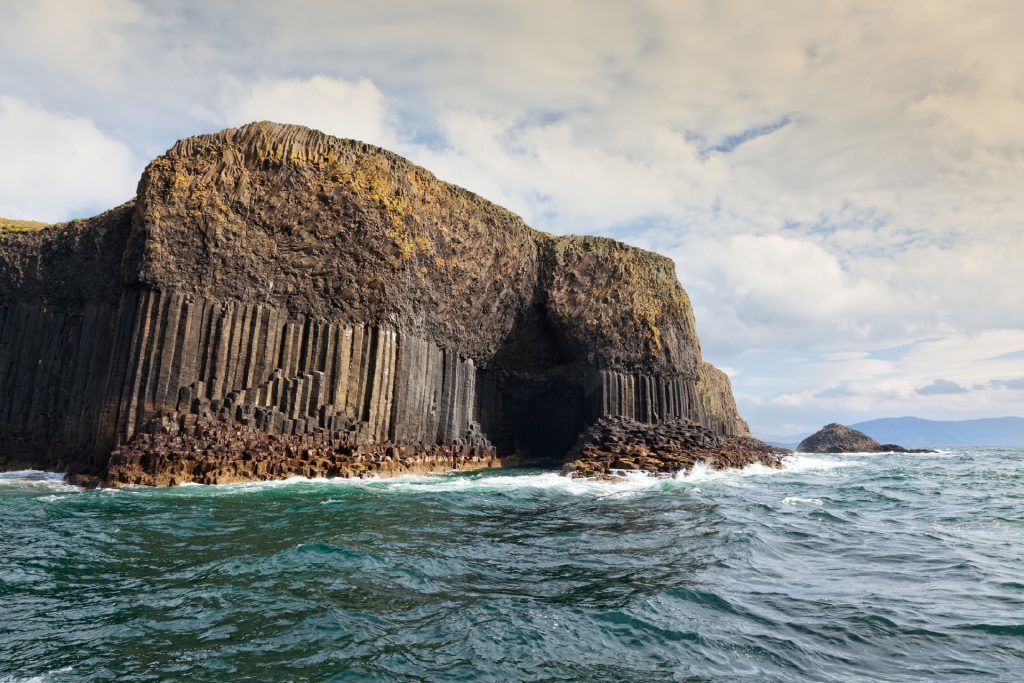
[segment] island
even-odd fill
[[[579,476],[605,476],[617,469],[676,472],[700,460],[713,466],[778,465],[784,452],[755,440],[737,411],[728,376],[702,359],[693,311],[669,258],[601,237],[552,235],[532,229],[518,216],[383,149],[298,126],[262,122],[181,140],[145,168],[134,200],[93,218],[0,232],[0,469],[35,468],[67,472],[77,482],[97,485],[215,483],[307,476],[385,476],[518,465],[554,466]]]
[[[797,452],[812,453],[880,453],[884,452],[907,453],[933,453],[937,451],[925,449],[908,449],[895,444],[882,444],[865,434],[850,427],[837,423],[831,423],[826,425],[820,430],[803,440],[797,447]]]

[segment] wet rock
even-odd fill
[[[781,467],[783,459],[790,451],[768,445],[751,437],[718,435],[704,426],[691,421],[679,420],[651,425],[620,417],[606,417],[599,420],[582,433],[576,445],[566,458],[562,472],[577,477],[608,479],[629,471],[643,471],[667,476],[689,471],[699,462],[714,469],[739,468],[756,463],[772,467]]]
[[[437,445],[430,448],[361,443],[355,439],[340,437],[317,440],[310,434],[273,434],[252,430],[240,430],[238,423],[210,417],[199,417],[191,428],[173,428],[174,420],[155,419],[128,444],[112,451],[105,477],[77,477],[75,481],[84,484],[117,487],[127,485],[167,486],[185,483],[218,484],[248,481],[282,479],[295,476],[312,477],[388,477],[409,474],[423,474],[484,469],[518,463],[497,457],[493,447]]]

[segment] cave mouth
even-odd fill
[[[582,388],[572,382],[529,382],[519,386],[516,398],[510,401],[509,412],[516,452],[522,454],[531,464],[561,466],[567,454],[575,444],[579,434],[586,425],[586,413]]]
[[[527,310],[497,353],[493,361],[495,401],[489,403],[491,415],[482,415],[485,429],[501,453],[516,456],[517,461],[533,466],[560,466],[592,416],[585,388],[585,371],[573,356],[561,334],[549,318],[545,306],[539,302]]]

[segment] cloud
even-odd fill
[[[238,102],[226,108],[225,125],[238,125],[258,120],[270,120],[282,123],[302,124],[339,137],[356,139],[380,146],[393,147],[398,143],[383,94],[371,81],[364,79],[349,81],[317,75],[306,79],[282,79],[261,81],[232,94]]]
[[[609,233],[624,224],[690,213],[695,203],[706,204],[713,201],[714,186],[723,170],[721,164],[700,162],[696,146],[679,133],[664,129],[648,130],[644,156],[618,154],[593,144],[567,119],[524,121],[514,117],[493,117],[458,111],[444,111],[440,116],[441,146],[403,148],[405,153],[443,178],[475,191],[523,215],[537,227],[563,234],[575,232]]]
[[[898,299],[885,281],[861,276],[825,247],[811,239],[775,234],[762,235],[740,234],[729,237],[693,240],[668,252],[676,259],[679,275],[695,302],[699,327],[706,344],[724,354],[749,350],[790,348],[795,345],[829,345],[835,348],[848,348],[867,339],[898,338],[905,334],[903,323],[893,324],[900,316]]]
[[[1022,348],[1024,330],[988,330],[920,341],[901,347],[898,354],[870,351],[865,354],[846,352],[802,352],[798,356],[785,352],[765,352],[756,360],[743,353],[735,357],[742,372],[734,382],[742,412],[747,419],[767,427],[758,428],[769,434],[771,425],[790,420],[811,424],[833,421],[848,423],[879,417],[898,415],[917,415],[940,419],[963,419],[995,415],[1024,413],[1024,394],[1021,390],[1020,362],[1007,352]],[[931,390],[938,367],[945,375],[939,383],[939,389],[955,390],[957,386],[966,390],[953,393],[936,393]]]
[[[93,122],[83,118],[51,112],[11,97],[0,97],[0,149],[4,150],[0,171],[0,216],[51,221],[91,215],[131,199],[141,171],[141,165],[125,145],[98,129]]]
[[[154,18],[140,3],[133,0],[92,0],[87,3],[69,3],[58,0],[36,0],[30,3],[11,3],[4,9],[0,29],[0,50],[25,67],[37,69],[48,75],[59,75],[62,79],[93,88],[109,89],[117,87],[128,71],[135,52],[146,47],[142,34],[145,29],[154,25]]]
[[[953,382],[943,379],[936,379],[931,383],[916,390],[918,394],[927,396],[936,395],[958,394],[967,393],[969,390]]]

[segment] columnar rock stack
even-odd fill
[[[724,375],[702,361],[689,300],[676,280],[671,260],[603,238],[552,236],[529,229],[518,217],[388,152],[295,126],[260,123],[181,141],[146,169],[135,201],[92,219],[0,238],[0,465],[57,467],[104,474],[110,450],[131,443],[153,419],[179,422],[186,415],[259,433],[427,449],[446,444],[491,448],[505,458],[560,461],[582,429],[602,415],[622,415],[648,424],[688,418],[719,434],[746,434]]]
[[[608,371],[601,371],[601,405],[598,415],[618,415],[646,423],[654,423],[685,418],[698,414],[703,405],[696,385],[687,379]]]
[[[307,317],[298,322],[289,318],[288,311],[254,304],[220,303],[178,293],[143,292],[133,332],[133,347],[139,349],[131,365],[118,434],[120,441],[128,440],[145,420],[162,411],[213,413],[230,406],[243,419],[254,419],[260,427],[275,433],[303,432],[312,422],[348,417],[362,425],[367,442],[450,443],[466,435],[474,421],[475,368],[472,360],[395,330],[378,326],[321,321]]]

